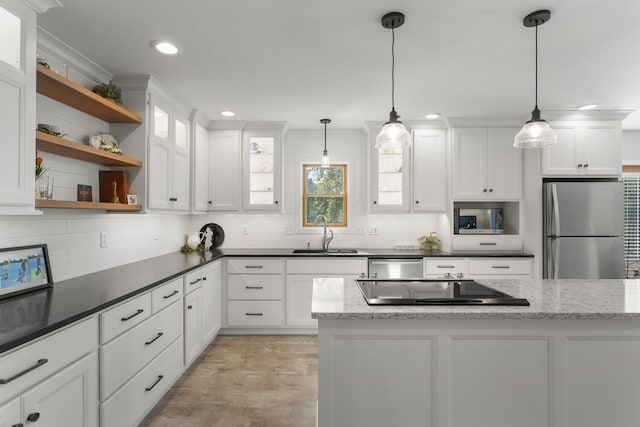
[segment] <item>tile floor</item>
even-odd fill
[[[317,335],[277,336],[250,336],[222,336],[209,346],[168,392],[141,424],[145,427],[188,426],[261,427],[313,427],[315,423],[317,392]]]

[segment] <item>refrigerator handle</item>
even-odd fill
[[[560,225],[559,221],[560,221],[558,201],[557,188],[557,184],[551,184],[551,188],[553,216],[552,230],[550,230],[552,235],[558,235],[560,231]]]
[[[558,279],[559,273],[559,254],[557,248],[557,239],[553,238],[555,239],[551,239],[551,248],[553,256],[553,279]]]

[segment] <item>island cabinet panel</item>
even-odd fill
[[[567,341],[567,389],[568,397],[566,426],[573,427],[621,427],[638,425],[640,418],[640,408],[638,404],[640,393],[640,370],[637,365],[640,358],[640,338],[601,337],[570,337]],[[612,398],[613,391],[618,398]]]
[[[453,337],[451,342],[450,371],[450,401],[449,410],[451,427],[507,427],[511,426],[528,427],[547,426],[549,421],[550,387],[549,340],[544,338],[494,337]]]
[[[20,424],[21,416],[21,411],[20,398],[16,398],[11,401],[1,406],[0,407],[0,427],[12,427]]]

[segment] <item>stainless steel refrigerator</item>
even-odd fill
[[[551,279],[611,279],[624,277],[624,214],[623,210],[624,196],[623,183],[616,181],[585,181],[575,182],[559,181],[543,183],[544,240],[543,277]]]

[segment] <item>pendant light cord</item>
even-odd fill
[[[324,122],[324,153],[328,152],[327,151],[326,147],[327,137],[327,122]]]
[[[391,48],[392,58],[392,65],[391,69],[392,85],[391,83],[392,91],[392,109],[395,110],[395,96],[394,98],[395,90],[395,81],[394,77],[395,69],[395,57],[394,53],[395,37],[394,28],[391,28],[392,36],[392,44]]]
[[[536,19],[535,32],[535,107],[537,110],[538,106],[538,22]]]

